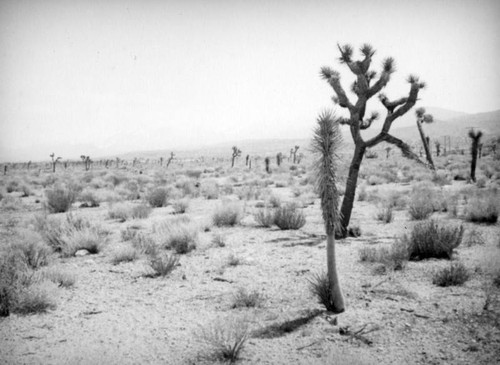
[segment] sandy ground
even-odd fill
[[[207,352],[198,339],[200,328],[234,317],[245,316],[254,330],[302,317],[321,307],[310,292],[308,280],[312,274],[325,268],[326,252],[319,203],[317,199],[305,211],[308,223],[299,231],[283,231],[256,227],[251,214],[256,202],[247,203],[243,224],[230,228],[217,228],[201,233],[198,248],[180,259],[180,266],[167,278],[147,278],[142,275],[148,270],[145,259],[113,266],[108,255],[119,242],[119,230],[130,224],[138,224],[146,228],[170,214],[169,208],[158,208],[148,220],[120,223],[106,218],[107,208],[78,209],[78,213],[90,217],[115,232],[108,247],[99,254],[58,260],[55,264],[76,273],[77,281],[73,288],[58,290],[57,308],[44,314],[23,316],[15,315],[0,319],[0,364],[201,364]],[[379,245],[392,241],[412,225],[405,211],[396,211],[393,223],[383,224],[374,219],[376,207],[368,202],[356,202],[353,219],[363,230],[363,236],[337,242],[338,268],[348,307],[346,312],[338,316],[338,324],[334,326],[332,316],[322,313],[294,331],[275,338],[250,337],[242,353],[240,364],[494,364],[500,362],[499,307],[483,312],[485,297],[484,284],[489,268],[499,264],[500,249],[498,245],[499,225],[479,226],[487,240],[486,246],[458,247],[457,256],[475,274],[463,287],[439,288],[431,284],[433,271],[448,263],[441,260],[410,262],[404,270],[375,276],[372,265],[359,262],[358,249],[367,245]],[[233,296],[239,288],[258,289],[266,298],[259,308],[231,309]],[[189,215],[198,221],[207,220],[219,201],[192,199]],[[226,238],[226,247],[216,247],[211,242],[215,233],[223,233]],[[3,224],[13,217],[29,217],[29,212],[2,213]],[[241,264],[233,266],[226,265],[230,253],[241,259]],[[340,327],[360,332],[364,336],[341,335]],[[288,188],[273,190],[285,197],[290,194]],[[442,214],[443,218],[458,223]]]

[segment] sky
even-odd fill
[[[397,70],[385,92],[391,99],[405,96],[410,89],[405,80],[410,72],[419,75],[429,86],[421,92],[418,105],[438,107],[470,113],[500,110],[500,73],[497,66],[500,53],[500,1],[494,0],[263,1],[215,0],[196,1],[182,0],[76,0],[70,1],[42,0],[0,0],[0,161],[46,160],[51,152],[66,159],[78,159],[80,155],[107,156],[128,151],[187,148],[229,141],[271,138],[305,138],[311,134],[318,113],[327,108],[333,108],[331,87],[318,76],[322,65],[341,71],[344,87],[348,89],[353,77],[338,61],[337,43],[349,43],[357,50],[364,43],[371,43],[377,51],[372,67],[378,71],[384,57],[395,57]],[[369,108],[381,109],[375,97]]]

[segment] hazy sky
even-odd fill
[[[472,113],[500,109],[500,73],[498,64],[500,44],[500,0],[338,1],[176,1],[162,0],[137,1],[109,0],[37,1],[1,0],[0,5],[0,160],[47,159],[51,151],[69,160],[84,154],[113,154],[121,151],[163,149],[255,138],[297,138],[310,136],[318,112],[331,105],[332,90],[319,76],[319,68],[325,64],[344,71],[338,63],[336,43],[351,43],[356,49],[367,41],[378,50],[373,64],[378,70],[383,57],[394,56],[398,70],[386,92],[391,99],[408,93],[407,74],[416,73],[429,84],[421,94],[420,105],[434,106]],[[346,71],[343,81],[347,89],[351,79]],[[379,109],[376,99],[370,106]]]

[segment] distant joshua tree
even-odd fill
[[[390,80],[391,76],[395,71],[394,59],[390,57],[385,59],[382,64],[382,69],[379,75],[370,68],[375,51],[371,45],[365,44],[360,48],[362,59],[353,61],[353,49],[350,45],[338,46],[340,53],[340,63],[346,65],[356,78],[350,89],[356,95],[357,99],[353,104],[341,84],[340,73],[328,67],[321,67],[321,77],[326,80],[332,88],[335,94],[332,100],[341,107],[349,110],[349,118],[338,118],[341,124],[349,125],[352,138],[355,146],[346,183],[346,187],[341,209],[341,222],[339,235],[346,238],[354,202],[359,170],[367,148],[372,148],[382,142],[391,144],[399,148],[405,157],[415,160],[423,164],[415,153],[413,153],[409,145],[389,133],[391,127],[394,121],[409,111],[416,103],[420,89],[425,88],[425,83],[421,82],[417,76],[410,75],[407,80],[411,84],[408,96],[391,101],[386,95],[380,93]],[[367,140],[362,137],[360,131],[370,128],[374,120],[378,119],[380,113],[372,112],[370,117],[365,118],[367,102],[378,93],[382,105],[387,109],[387,114],[381,130],[377,135]]]
[[[265,159],[265,168],[267,173],[269,174],[271,173],[270,166],[270,159],[271,158],[267,157]]]
[[[163,157],[160,157],[159,161],[160,165],[160,167],[162,167],[164,159]]]
[[[293,154],[293,162],[295,165],[297,158],[297,152],[300,147],[301,146],[296,145],[291,151]]]
[[[80,158],[81,158],[84,165],[85,171],[88,171],[90,168],[91,162],[92,162],[89,156],[81,155]]]
[[[433,143],[435,143],[436,151],[436,156],[438,157],[440,156],[441,148],[441,144],[439,140],[437,140]]]
[[[235,158],[241,156],[241,150],[236,147],[237,146],[233,146],[232,149],[232,162],[231,167],[234,167]]]
[[[481,131],[474,131],[474,129],[470,129],[467,135],[471,138],[472,142],[471,151],[472,158],[471,163],[471,168],[470,177],[473,182],[476,182],[475,172],[476,168],[480,140],[483,134]]]
[[[417,121],[416,121],[418,129],[422,142],[426,156],[428,162],[432,170],[436,170],[435,169],[430,148],[430,141],[429,137],[425,136],[424,129],[423,131],[422,123],[433,123],[433,115],[425,113],[425,108],[417,108],[416,112]]]
[[[29,172],[30,168],[32,161],[30,160],[27,164],[27,168]]]
[[[174,152],[171,152],[169,159],[168,158],[166,168],[168,168],[172,161],[175,157],[175,156]]]
[[[390,153],[392,149],[389,145],[388,147],[385,148],[386,154],[386,159],[388,159],[390,155]]]
[[[250,157],[247,153],[246,158],[245,166],[248,166],[249,164],[249,159]]]
[[[55,158],[55,154],[53,153],[51,154],[50,155],[50,156],[52,160],[51,162],[52,166],[52,170],[54,174],[56,170],[56,165],[58,161],[62,159],[63,158],[59,157]]]
[[[282,159],[283,157],[283,155],[280,151],[276,156],[276,161],[278,168],[281,164]]]

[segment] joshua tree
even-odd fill
[[[241,150],[240,150],[235,146],[233,146],[232,149],[232,162],[231,167],[234,167],[235,158],[241,156]]]
[[[386,152],[386,159],[388,159],[390,155],[390,151],[393,149],[389,146],[385,148]]]
[[[166,168],[168,168],[170,164],[175,157],[175,155],[172,151],[171,154],[167,162]]]
[[[82,155],[79,157],[83,160],[82,161],[84,164],[85,171],[88,171],[90,169],[90,165],[92,161],[91,160],[89,156]]]
[[[441,144],[437,139],[434,143],[435,143],[436,151],[436,156],[438,157],[440,156],[440,152]]]
[[[316,181],[316,188],[319,193],[321,201],[322,214],[325,226],[327,237],[327,272],[329,291],[329,295],[321,297],[323,303],[326,307],[326,309],[335,313],[340,313],[345,311],[344,298],[341,290],[336,267],[335,248],[335,234],[336,226],[339,222],[338,203],[338,193],[336,185],[337,165],[338,156],[337,151],[341,142],[341,133],[339,129],[339,123],[330,112],[324,112],[319,116],[312,143],[312,149],[316,156],[314,164]]]
[[[471,171],[470,175],[472,182],[476,182],[475,172],[476,168],[478,153],[480,140],[483,134],[481,131],[475,131],[471,128],[468,133],[468,135],[472,140],[471,153],[472,157],[471,164]]]
[[[293,154],[293,162],[295,165],[297,157],[297,152],[300,147],[301,146],[296,145],[291,151]]]
[[[246,158],[245,166],[248,166],[249,162],[249,159],[250,157],[247,153]]]
[[[276,156],[276,162],[278,167],[280,166],[282,159],[283,155],[280,151]]]
[[[7,173],[8,167],[5,163],[4,168],[4,177]]]
[[[271,158],[267,157],[265,159],[265,168],[267,173],[269,174],[271,173],[270,168],[270,159]]]
[[[51,154],[50,155],[50,156],[52,160],[52,169],[53,173],[55,173],[56,167],[57,162],[63,158],[59,157],[55,158],[55,154],[53,153]]]
[[[419,91],[426,85],[416,76],[410,75],[407,80],[411,86],[408,96],[393,101],[383,94],[379,94],[388,83],[392,74],[395,70],[393,58],[386,58],[383,62],[381,72],[379,76],[370,67],[375,50],[369,45],[365,44],[361,48],[362,59],[356,62],[352,59],[353,49],[350,45],[338,46],[340,53],[340,63],[345,64],[356,77],[351,89],[357,98],[355,103],[351,102],[340,81],[340,73],[328,67],[322,67],[321,76],[330,84],[335,94],[332,101],[349,111],[349,118],[338,118],[341,124],[349,125],[352,138],[355,146],[346,184],[345,193],[341,208],[341,222],[339,234],[344,237],[347,235],[349,222],[351,217],[359,171],[364,156],[367,148],[371,148],[382,142],[386,142],[399,148],[405,157],[413,159],[422,163],[416,154],[412,152],[410,146],[401,140],[388,133],[394,121],[409,111],[417,102]],[[387,109],[387,114],[381,130],[377,135],[366,141],[361,135],[361,131],[370,127],[373,121],[379,117],[378,112],[372,112],[369,117],[365,119],[366,107],[368,100],[378,94],[382,105]]]
[[[159,161],[160,163],[160,167],[162,167],[164,159],[163,157],[160,157]]]
[[[478,158],[481,159],[482,157],[483,142],[482,144],[481,142],[478,146]]]
[[[426,155],[426,158],[432,170],[436,170],[435,169],[430,148],[430,139],[425,134],[421,123],[433,123],[433,116],[425,113],[425,109],[421,107],[416,110],[415,113],[418,121],[416,121],[418,129]]]

